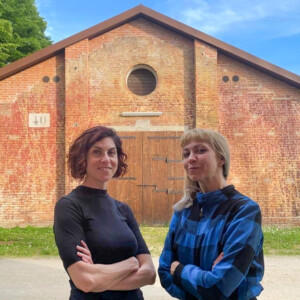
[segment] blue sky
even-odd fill
[[[300,76],[300,0],[191,0],[147,0],[143,1],[127,0],[108,1],[100,0],[36,0],[36,5],[41,16],[46,20],[48,25],[46,34],[50,36],[53,42],[57,42],[104,21],[138,5],[142,4],[165,15],[192,27],[229,44],[296,74]]]

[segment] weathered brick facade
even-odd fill
[[[221,55],[218,58],[219,86],[219,128],[228,138],[231,145],[232,157],[231,180],[242,191],[258,201],[267,222],[279,224],[292,222],[299,225],[300,203],[300,157],[300,95],[299,90],[246,66]],[[231,79],[226,83],[222,82],[221,77],[226,75]],[[232,79],[234,75],[239,75],[239,81],[235,83]]]
[[[15,72],[9,70],[9,76],[5,76],[5,66],[0,83],[0,160],[4,171],[0,181],[0,226],[49,225],[53,220],[53,208],[57,199],[71,189],[76,183],[68,176],[65,164],[66,150],[73,139],[83,130],[93,125],[100,124],[113,127],[118,131],[182,131],[188,127],[204,127],[218,130],[226,136],[230,144],[232,156],[230,181],[241,191],[259,203],[262,209],[265,224],[289,224],[300,225],[300,80],[295,74],[296,83],[292,84],[244,61],[237,59],[208,42],[172,29],[171,22],[166,25],[159,22],[147,17],[148,9],[142,8],[144,14],[133,17],[102,32],[76,40],[46,58]],[[157,77],[157,88],[149,95],[137,96],[128,89],[125,78],[135,65],[147,65],[155,70]],[[50,117],[50,127],[29,127],[29,113],[48,113]],[[121,112],[163,112],[159,117],[122,117]]]
[[[3,172],[0,184],[0,226],[8,226],[45,223],[51,220],[53,213],[53,207],[63,183],[59,180],[64,178],[64,102],[64,60],[63,55],[58,55],[10,77],[0,81],[0,105],[1,109],[0,116],[1,127],[0,132],[0,159]],[[49,128],[28,128],[28,117],[31,112],[50,113],[51,123]],[[61,80],[57,84],[52,80],[54,76],[60,76]],[[47,84],[42,81],[43,76],[47,76],[51,79]]]

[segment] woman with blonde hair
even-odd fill
[[[192,129],[182,134],[181,141],[183,164],[186,174],[183,198],[174,207],[174,212],[159,263],[158,271],[162,285],[171,296],[180,299],[208,299],[212,300],[225,299],[254,300],[260,294],[263,289],[260,283],[264,272],[263,243],[263,235],[261,227],[261,212],[257,203],[237,191],[234,186],[227,183],[230,163],[230,153],[226,138],[216,131],[205,129]]]

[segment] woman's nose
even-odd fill
[[[194,161],[196,158],[195,153],[192,152],[189,154],[188,161]]]
[[[109,157],[107,153],[104,153],[101,157],[101,161],[109,161]]]

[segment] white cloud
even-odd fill
[[[48,25],[46,30],[45,33],[46,36],[51,36],[52,33],[54,29],[53,27]]]
[[[254,0],[250,1],[230,0],[218,0],[214,1],[202,0],[185,1],[186,9],[182,9],[182,15],[181,20],[193,27],[195,27],[204,32],[211,35],[219,35],[228,32],[232,30],[239,31],[239,27],[243,31],[247,28],[251,30],[260,29],[265,30],[275,36],[287,36],[299,33],[300,1],[296,0]]]
[[[52,0],[35,0],[35,3],[38,9],[44,8],[48,8],[52,6]]]

